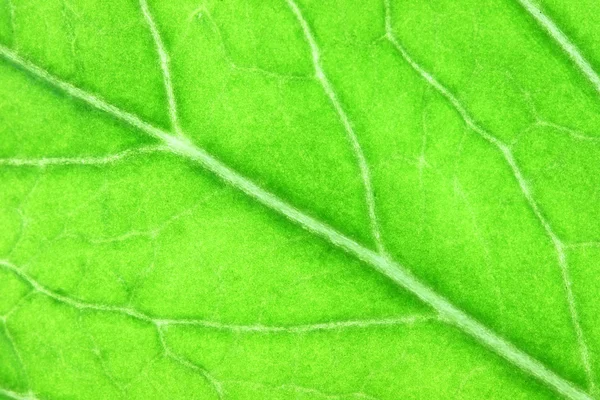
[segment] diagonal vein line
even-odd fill
[[[565,53],[569,57],[592,84],[600,95],[600,77],[578,48],[554,22],[550,17],[546,14],[531,0],[516,0],[558,44]]]
[[[79,310],[84,309],[89,309],[99,311],[120,313],[145,322],[153,323],[153,319],[147,315],[131,308],[115,306],[89,303],[54,292],[45,287],[11,263],[5,260],[0,260],[0,266],[12,272],[29,285],[37,292],[42,294],[56,301],[70,306]]]
[[[97,109],[105,112],[120,120],[129,124],[139,129],[154,138],[166,142],[170,135],[166,132],[144,121],[137,116],[122,110],[110,104],[96,96],[76,87],[73,85],[59,79],[45,70],[26,60],[5,46],[0,44],[0,55],[8,61],[19,68],[24,70],[36,77],[63,91],[69,95],[82,101]]]
[[[250,325],[234,325],[208,321],[194,320],[171,320],[167,319],[154,321],[159,325],[164,324],[172,326],[194,326],[204,328],[209,328],[234,332],[249,333],[282,333],[297,334],[327,331],[335,331],[345,329],[361,329],[375,327],[385,327],[405,325],[410,326],[418,323],[438,321],[438,316],[410,316],[395,318],[390,318],[366,320],[359,320],[339,321],[290,326]]]
[[[181,130],[177,110],[177,106],[170,71],[170,59],[163,42],[160,33],[148,6],[147,0],[139,0],[140,6],[145,19],[153,38],[160,62],[160,65],[163,77],[163,81],[168,101],[168,110],[172,128],[176,134],[181,135]]]
[[[525,200],[549,238],[555,250],[564,288],[572,325],[574,329],[581,359],[586,375],[590,389],[594,389],[593,371],[590,359],[589,350],[579,317],[565,252],[565,245],[555,232],[537,204],[509,146],[504,143],[480,126],[472,117],[455,95],[451,92],[434,77],[416,62],[402,45],[398,41],[394,35],[391,23],[391,12],[389,0],[384,0],[386,11],[385,24],[386,38],[395,48],[401,56],[420,76],[449,102],[462,118],[465,124],[500,152],[509,166]]]
[[[19,400],[39,400],[32,392],[21,394],[23,393],[18,393],[13,391],[1,388],[0,389],[0,395],[4,396],[10,399]]]
[[[167,343],[163,329],[163,325],[156,324],[156,327],[159,339],[167,357],[169,357],[183,366],[200,374],[211,386],[217,395],[218,400],[224,400],[224,395],[223,388],[221,382],[216,379],[207,369],[188,360],[180,356],[171,350],[171,347]]]
[[[44,168],[48,166],[54,166],[77,165],[102,166],[115,164],[128,158],[145,154],[157,153],[163,151],[169,151],[166,146],[146,146],[132,149],[128,149],[118,153],[97,157],[48,157],[36,159],[6,158],[0,158],[0,166],[9,166],[20,167],[27,166],[40,168]]]
[[[9,343],[11,350],[15,357],[18,365],[21,371],[21,376],[23,377],[26,384],[28,387],[30,384],[30,377],[20,350],[19,349],[15,340],[11,332],[8,327],[7,320],[7,315],[5,314],[2,319],[4,320],[2,322],[4,334]],[[19,300],[17,304],[21,301]]]
[[[234,324],[202,319],[174,319],[155,317],[131,307],[127,307],[89,302],[58,293],[43,285],[20,268],[8,260],[0,259],[0,267],[14,274],[33,289],[33,293],[39,293],[59,303],[72,307],[79,311],[88,310],[121,314],[137,320],[152,324],[160,330],[165,327],[178,326],[185,326],[218,330],[239,333],[277,333],[298,334],[329,331],[336,331],[352,329],[362,329],[375,327],[410,326],[430,322],[444,322],[436,315],[409,315],[400,317],[357,320],[359,319],[312,323],[299,325],[268,325],[260,324],[250,325]],[[6,323],[9,315],[15,311],[16,305],[11,311],[0,318],[0,323],[4,323],[4,328],[8,331]]]
[[[165,337],[165,328],[172,326],[188,326],[226,331],[234,333],[249,333],[268,334],[279,333],[299,335],[328,331],[336,331],[348,329],[358,329],[400,326],[413,326],[420,323],[439,321],[438,316],[428,315],[415,315],[396,318],[338,321],[287,326],[257,325],[238,325],[206,320],[190,319],[165,319],[157,318],[131,308],[86,302],[78,299],[59,294],[44,286],[8,260],[0,260],[0,266],[10,271],[32,287],[34,291],[43,295],[55,301],[74,308],[80,311],[89,310],[122,314],[141,321],[152,324],[156,330],[165,355],[187,368],[199,373],[213,388],[220,399],[224,399],[224,394],[221,382],[211,375],[207,369],[180,356],[170,348]],[[8,316],[15,311],[16,307],[0,318],[12,347],[23,369],[25,370],[24,364],[15,344],[9,333],[6,323]],[[35,397],[10,397],[20,400],[36,400]],[[13,392],[6,393],[12,393],[16,396],[22,396]],[[0,387],[0,395],[4,393]]]
[[[379,224],[376,212],[374,190],[373,191],[370,169],[362,148],[349,118],[338,98],[321,64],[320,50],[309,25],[296,3],[292,0],[286,0],[288,5],[294,14],[300,25],[306,40],[310,47],[313,65],[315,70],[315,75],[334,108],[345,130],[358,163],[365,192],[366,201],[372,234],[378,250],[382,254],[386,254],[382,238]]]
[[[592,400],[591,397],[570,382],[549,369],[542,363],[518,348],[454,305],[447,299],[420,281],[401,265],[365,247],[331,227],[302,212],[278,197],[260,187],[247,178],[230,168],[202,149],[196,146],[183,137],[174,137],[133,115],[105,102],[98,97],[80,89],[52,75],[48,72],[24,59],[4,46],[0,44],[0,55],[13,64],[77,99],[109,114],[114,118],[128,123],[153,137],[161,140],[170,148],[173,153],[194,161],[224,181],[275,212],[296,223],[308,231],[328,241],[332,244],[368,264],[375,270],[386,276],[398,285],[412,293],[439,313],[440,317],[472,337],[484,346],[495,352],[525,372],[537,378],[568,398],[575,400]]]

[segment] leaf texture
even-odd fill
[[[488,1],[348,0],[187,1],[5,0],[0,9],[0,399],[312,399],[599,399],[600,181],[600,56],[598,18],[592,0],[572,2],[519,0]]]

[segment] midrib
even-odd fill
[[[164,143],[173,153],[194,161],[220,178],[265,206],[280,214],[316,235],[325,239],[335,246],[360,259],[435,309],[446,322],[452,324],[504,358],[523,371],[535,377],[569,399],[580,399],[593,400],[590,396],[578,388],[571,382],[552,371],[539,361],[517,347],[454,305],[450,301],[416,278],[405,268],[396,262],[369,249],[324,223],[306,214],[275,195],[263,189],[210,154],[181,136],[176,137],[154,126],[138,117],[104,101],[98,97],[56,77],[45,70],[24,59],[7,47],[0,45],[0,55],[13,64],[87,104],[135,127]]]

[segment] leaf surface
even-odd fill
[[[305,0],[124,2],[5,0],[0,7],[0,399],[363,399],[598,398],[600,335],[598,292],[600,288],[600,146],[598,18],[592,1],[453,1],[383,0],[322,2]]]

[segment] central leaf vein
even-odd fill
[[[280,214],[316,235],[325,239],[335,246],[353,255],[413,294],[437,311],[442,318],[474,338],[486,347],[494,351],[520,369],[534,376],[568,398],[591,400],[590,396],[565,379],[549,369],[543,363],[516,347],[511,343],[472,317],[416,278],[406,268],[386,257],[367,248],[329,226],[303,212],[271,193],[267,191],[221,162],[201,148],[197,147],[184,137],[174,136],[103,100],[54,76],[47,71],[24,59],[7,47],[0,45],[0,55],[12,64],[26,71],[49,84],[62,90],[74,98],[109,114],[114,118],[125,122],[162,141],[173,153],[196,162],[223,180],[265,206]],[[140,314],[133,310],[129,310],[130,315]]]

